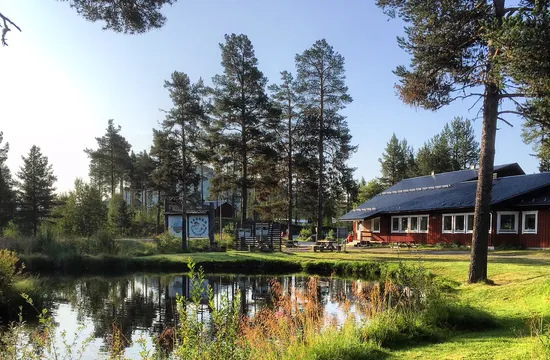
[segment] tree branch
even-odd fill
[[[513,127],[513,125],[509,122],[503,118],[501,117],[497,117],[497,119],[502,121],[511,127]]]
[[[518,111],[512,110],[502,110],[504,111],[500,111],[496,114],[500,115],[505,114],[514,114],[522,117],[526,116],[524,114]]]
[[[20,27],[18,26],[12,21],[1,13],[0,14],[0,19],[2,19],[3,25],[1,40],[3,46],[8,46],[7,42],[6,41],[6,34],[11,30],[8,24],[10,24],[15,27],[15,28],[21,32],[22,31]]]

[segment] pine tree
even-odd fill
[[[375,178],[366,183],[361,183],[359,190],[359,193],[357,198],[356,205],[358,206],[365,202],[369,200],[386,189],[386,186],[382,183],[380,179]]]
[[[92,22],[101,21],[105,22],[103,29],[107,29],[128,34],[137,34],[162,27],[165,23],[166,19],[160,10],[167,5],[171,5],[178,0],[126,0],[122,1],[114,0],[70,0],[70,5],[79,15]],[[2,45],[7,46],[7,41],[6,35],[13,27],[21,32],[21,29],[16,23],[0,12],[0,17],[3,27],[1,38]]]
[[[398,91],[402,100],[408,104],[436,110],[458,99],[474,97],[482,101],[483,125],[474,221],[469,282],[487,281],[487,254],[490,206],[492,195],[493,173],[497,120],[507,121],[504,116],[514,114],[529,118],[545,109],[550,87],[550,49],[547,45],[550,40],[549,2],[522,0],[509,7],[505,7],[505,0],[495,0],[488,2],[460,1],[377,0],[377,5],[392,17],[397,16],[406,21],[405,37],[398,39],[398,45],[411,55],[411,67],[399,66],[395,72],[399,78]],[[516,106],[516,110],[511,110],[509,105]]]
[[[6,161],[8,157],[9,147],[9,143],[5,143],[2,147],[3,137],[3,133],[0,131],[0,230],[12,219],[15,212],[15,193],[13,187],[13,181],[10,170],[6,165]]]
[[[267,80],[258,68],[258,63],[252,44],[246,35],[225,35],[225,43],[221,43],[223,74],[214,76],[213,80],[214,88],[213,92],[215,121],[214,125],[220,145],[218,158],[218,167],[234,166],[237,171],[235,181],[240,191],[241,223],[246,222],[248,215],[249,191],[254,188],[254,174],[250,172],[251,159],[263,155],[269,135],[266,124],[270,116],[271,105],[266,92]],[[225,176],[222,168],[216,174],[216,184],[220,183],[220,177]]]
[[[157,194],[158,203],[157,206],[157,233],[161,233],[161,207],[164,202],[164,198],[176,195],[176,189],[178,178],[178,170],[179,166],[178,155],[178,146],[174,138],[169,136],[169,132],[161,130],[153,129],[153,145],[151,146],[150,155],[154,164],[154,169],[151,175],[151,182]]]
[[[155,169],[155,163],[148,153],[145,151],[141,151],[137,155],[132,152],[130,156],[132,165],[131,168],[130,180],[131,188],[131,194],[135,193],[141,199],[142,211],[147,212],[148,208],[147,201],[149,192],[152,186],[152,176]],[[132,201],[130,204],[131,206],[133,202],[133,197],[131,197]]]
[[[110,199],[108,213],[108,218],[109,224],[113,230],[121,236],[126,235],[131,226],[131,213],[127,203],[123,198],[121,194],[116,194]]]
[[[54,175],[52,165],[48,163],[48,158],[42,154],[39,147],[33,145],[27,157],[22,157],[24,163],[17,175],[19,179],[18,188],[20,203],[19,217],[23,225],[28,225],[32,226],[33,236],[37,235],[39,224],[50,215],[54,203],[55,191],[54,184],[57,179]]]
[[[174,107],[168,113],[162,124],[163,128],[174,140],[177,145],[179,161],[178,167],[178,188],[182,206],[183,225],[182,236],[182,245],[184,252],[187,248],[186,213],[190,206],[199,202],[200,195],[198,188],[200,177],[196,170],[199,163],[198,152],[200,148],[201,140],[205,135],[203,128],[207,119],[203,103],[203,99],[206,93],[202,78],[193,85],[186,73],[176,71],[172,73],[170,81],[166,81],[164,86],[168,91]],[[190,191],[193,187],[196,191]]]
[[[388,143],[382,156],[379,160],[381,167],[382,176],[381,180],[384,185],[388,187],[397,183],[407,177],[407,162],[408,160],[406,151],[407,147],[406,139],[399,141],[394,133]]]
[[[539,161],[539,172],[546,172],[550,171],[550,123],[544,120],[535,120],[531,118],[526,120],[522,127],[522,136],[524,143],[531,144],[533,149],[536,152],[533,154]]]
[[[475,133],[470,120],[459,117],[456,117],[450,124],[446,124],[442,132],[441,136],[446,137],[451,151],[452,165],[452,171],[467,169],[477,166],[479,162],[479,152],[480,154],[479,144],[475,139]]]
[[[130,171],[131,161],[129,152],[132,147],[121,134],[121,126],[115,127],[114,120],[110,119],[104,136],[95,138],[98,146],[97,150],[87,149],[84,150],[90,159],[90,166],[89,175],[95,185],[110,192],[111,198],[115,193],[117,184],[120,184],[120,192],[123,193],[123,183]]]
[[[286,129],[282,132],[280,137],[286,154],[286,173],[287,189],[286,193],[287,201],[287,218],[288,240],[292,240],[292,223],[294,195],[294,176],[295,172],[294,167],[294,139],[296,136],[295,131],[298,107],[300,103],[300,98],[297,89],[297,85],[291,73],[284,70],[281,74],[281,85],[274,84],[269,87],[272,93],[272,96],[277,105],[281,110],[281,115],[282,119],[286,120]]]
[[[64,205],[58,207],[55,211],[56,215],[61,219],[57,221],[60,232],[65,235],[72,236],[80,236],[89,237],[95,234],[104,227],[107,221],[107,207],[104,202],[102,196],[101,191],[96,187],[84,182],[80,179],[75,179],[74,190],[70,191],[67,195],[60,198],[60,202]]]
[[[350,143],[351,139],[345,117],[338,113],[348,104],[352,102],[352,98],[348,93],[348,88],[345,83],[344,57],[335,51],[324,39],[315,42],[312,47],[295,56],[297,72],[297,81],[300,94],[304,100],[301,126],[305,128],[309,134],[307,141],[312,141],[316,146],[315,153],[317,160],[317,192],[316,223],[318,231],[322,229],[324,217],[324,199],[326,195],[326,187],[325,183],[327,162],[335,164],[336,159],[345,161],[355,149]]]

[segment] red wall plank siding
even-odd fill
[[[440,213],[433,213],[429,215],[428,233],[391,233],[391,216],[387,215],[381,216],[380,225],[380,233],[372,233],[372,240],[386,242],[413,241],[422,244],[429,244],[434,245],[441,242],[451,244],[459,241],[463,245],[471,245],[472,233],[461,233],[457,234],[447,233],[442,233],[442,219],[443,215]],[[543,248],[550,248],[550,209],[542,209],[538,211],[538,219],[537,234],[521,234],[522,224],[522,214],[520,210],[519,214],[518,227],[518,234],[497,234],[497,211],[493,211],[492,222],[492,229],[489,235],[489,246],[498,246],[504,244],[521,244],[526,247]],[[359,239],[358,227],[358,223],[354,221],[354,239]],[[371,222],[370,219],[364,222],[364,229],[370,230]],[[524,209],[524,211],[529,211],[533,209]],[[420,213],[412,215],[426,215]]]

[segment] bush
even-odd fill
[[[32,252],[37,253],[44,253],[55,254],[57,251],[56,247],[57,243],[56,239],[56,235],[51,225],[45,224],[40,226],[37,236],[33,239],[32,244]]]
[[[84,253],[96,255],[99,254],[115,254],[119,252],[119,247],[114,238],[114,236],[111,231],[105,230],[100,230],[99,232],[82,243],[79,250],[80,253]]]
[[[196,251],[200,252],[201,251],[206,251],[210,250],[210,243],[209,239],[190,239],[189,242],[189,246],[191,251]]]
[[[224,247],[227,249],[234,249],[236,248],[237,240],[234,233],[230,234],[224,232],[220,239],[220,234],[216,234],[215,236],[215,240],[218,244],[218,248],[222,248]]]
[[[17,264],[19,260],[15,253],[11,251],[3,249],[4,250],[0,250],[0,297],[7,288],[12,286],[14,279],[18,272],[17,269]]]
[[[525,250],[526,248],[527,247],[523,244],[507,244],[503,243],[496,247],[495,250]]]
[[[310,228],[302,228],[301,232],[300,230],[299,239],[301,241],[309,241],[312,235],[312,229]]]
[[[21,238],[21,234],[19,229],[17,225],[12,221],[10,221],[3,230],[2,234],[4,238],[17,239]]]
[[[138,212],[133,219],[131,224],[130,233],[132,236],[140,238],[148,238],[156,234],[157,228],[156,220],[156,216],[151,212]]]
[[[173,234],[169,231],[166,231],[160,235],[156,237],[157,247],[160,253],[177,253],[182,251],[182,240],[178,237]]]

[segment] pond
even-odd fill
[[[177,322],[176,293],[190,298],[192,283],[186,275],[140,275],[111,278],[98,277],[70,279],[48,279],[53,288],[54,303],[52,311],[57,328],[57,342],[60,349],[64,347],[62,334],[65,330],[65,341],[69,343],[74,351],[81,348],[81,344],[86,339],[90,341],[85,350],[83,358],[94,358],[106,356],[113,331],[113,324],[118,325],[127,342],[126,353],[127,358],[138,358],[141,347],[137,340],[144,339],[147,347],[151,347],[154,340],[165,328]],[[370,283],[365,281],[334,278],[317,278],[311,283],[311,277],[302,275],[279,276],[206,275],[203,287],[211,286],[216,305],[224,295],[230,300],[240,296],[240,310],[243,315],[254,316],[261,308],[273,306],[271,291],[275,281],[279,284],[282,291],[289,293],[298,293],[307,289],[309,284],[314,284],[321,308],[327,320],[333,323],[342,324],[347,317],[361,318],[361,311],[357,299],[362,288],[368,288]],[[206,305],[205,311],[201,313],[202,321],[208,322],[210,311]],[[203,303],[207,304],[207,296],[205,292]]]

